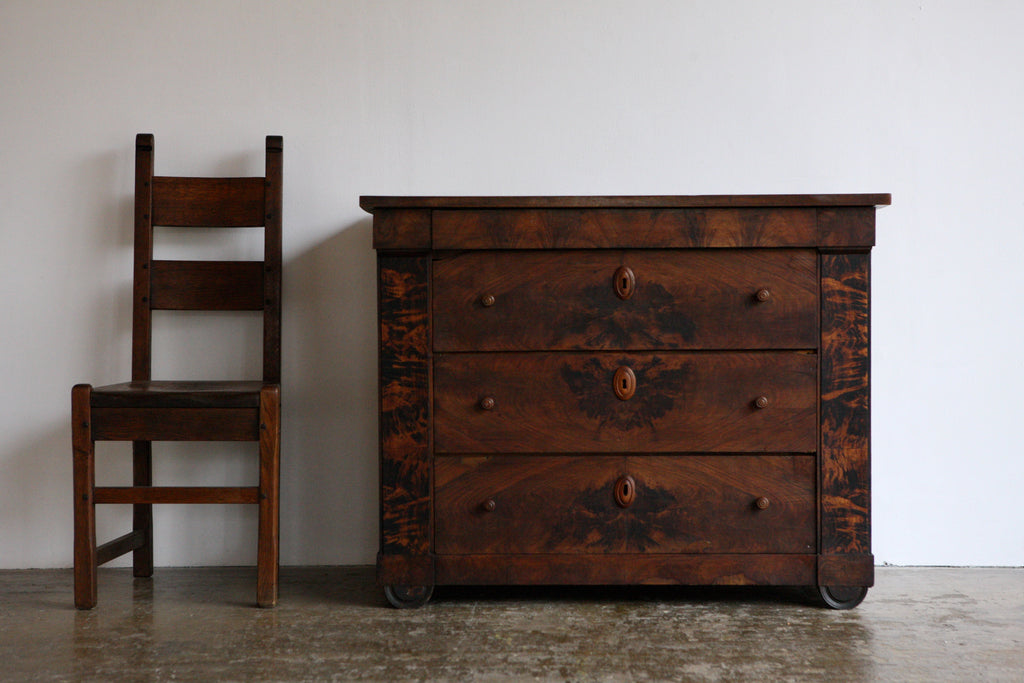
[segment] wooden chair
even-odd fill
[[[95,388],[83,383],[72,389],[72,429],[74,472],[74,576],[76,608],[91,609],[97,601],[97,566],[132,551],[134,576],[151,577],[153,569],[152,505],[160,503],[245,503],[258,505],[257,605],[273,606],[277,601],[279,536],[280,355],[281,277],[282,137],[266,137],[266,176],[254,178],[198,178],[153,176],[154,140],[151,134],[138,134],[136,141],[135,227],[132,381]],[[151,378],[152,311],[157,310],[257,310],[263,313],[263,381],[158,381]],[[259,483],[249,487],[156,487],[152,485],[152,441],[256,441],[259,445]],[[174,261],[153,259],[153,226],[210,227],[264,226],[264,261]],[[133,487],[95,486],[95,441],[133,441]],[[133,504],[133,531],[97,547],[95,505],[104,503]]]

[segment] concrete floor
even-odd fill
[[[840,612],[804,605],[794,591],[766,589],[622,588],[438,589],[432,601],[419,611],[388,608],[368,567],[283,568],[280,605],[271,611],[253,608],[254,570],[246,568],[160,569],[152,580],[136,580],[124,569],[100,569],[99,606],[88,613],[73,609],[70,570],[0,571],[0,680],[281,680],[352,680],[737,681],[741,680],[888,681],[1024,681],[1024,569],[878,568],[875,587],[858,609]]]

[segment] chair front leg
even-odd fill
[[[259,447],[259,494],[257,576],[257,604],[261,607],[272,607],[276,604],[278,595],[279,549],[279,500],[280,478],[280,394],[278,386],[266,386],[261,390],[259,421],[260,434]]]
[[[91,413],[91,385],[76,385],[72,391],[72,423],[74,514],[74,584],[75,606],[80,609],[91,609],[97,603],[97,576],[96,531],[94,495],[95,475],[95,446],[92,436]]]
[[[133,531],[144,534],[144,544],[133,551],[133,577],[151,577],[153,573],[153,516],[151,504],[133,504]],[[142,486],[152,486],[152,443],[148,441],[133,441],[133,485],[137,487]]]

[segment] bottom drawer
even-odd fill
[[[435,459],[435,550],[436,554],[597,553],[806,553],[815,551],[815,461],[813,455],[741,455],[719,456],[692,455],[688,456],[511,456],[474,457],[440,456]]]

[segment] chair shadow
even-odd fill
[[[283,396],[281,554],[296,565],[348,565],[370,561],[377,548],[377,467],[376,261],[371,246],[371,221],[368,217],[334,231],[330,236],[286,261],[284,272]]]

